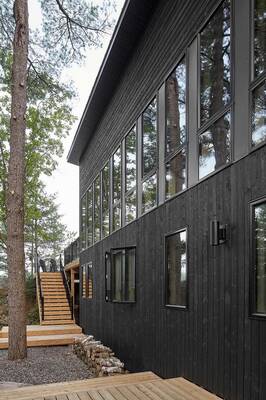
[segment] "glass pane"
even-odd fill
[[[142,145],[143,167],[143,176],[144,176],[151,171],[156,167],[157,159],[157,112],[156,97],[150,104],[147,108],[143,114],[143,122]]]
[[[86,276],[86,265],[85,265],[83,266],[82,267],[82,297],[85,298],[87,294]]]
[[[179,233],[166,237],[166,251],[167,273],[167,296],[166,301],[168,305],[172,305],[185,306],[187,305],[187,252],[186,250],[187,234],[185,230]]]
[[[255,248],[256,256],[255,260],[256,266],[256,312],[266,314],[266,202],[254,207],[255,215]]]
[[[179,146],[185,143],[186,137],[186,68],[185,59],[183,59],[167,80],[166,83],[166,126],[166,154],[169,154],[176,150]]]
[[[113,232],[121,227],[121,207],[119,203],[118,205],[114,206],[113,209]]]
[[[119,147],[113,157],[113,202],[119,201],[121,197],[121,148]]]
[[[200,135],[199,140],[199,177],[200,179],[205,176],[218,169],[226,164],[230,161],[230,112],[223,117],[214,123],[207,131]]]
[[[134,187],[136,186],[136,130],[134,126],[134,129],[127,135],[126,140],[126,191],[128,191]]]
[[[129,194],[125,197],[125,213],[126,223],[128,223],[132,221],[136,218],[136,192],[135,190]]]
[[[254,0],[255,9],[254,12],[254,73],[255,77],[256,77],[266,70],[266,0]]]
[[[81,206],[80,225],[80,232],[81,244],[81,248],[82,250],[85,249],[86,245],[86,196],[82,196],[84,197],[81,200]]]
[[[87,247],[91,246],[93,243],[93,191],[91,186],[87,192]]]
[[[110,172],[109,163],[103,168],[102,173],[102,232],[103,238],[109,235],[109,209],[110,203],[109,205],[110,199]]]
[[[154,174],[154,175],[147,179],[142,185],[142,213],[144,213],[156,206],[157,202],[157,174]]]
[[[96,242],[100,240],[100,232],[101,228],[100,223],[100,210],[100,176],[98,176],[95,181],[94,184],[94,242]]]
[[[252,145],[255,146],[265,141],[266,139],[266,81],[265,81],[255,89],[252,94]]]
[[[172,196],[177,193],[178,193],[186,188],[186,154],[185,150],[183,150],[166,163],[166,200]]]
[[[93,276],[92,271],[93,265],[92,267],[92,263],[91,261],[88,265],[88,279],[87,286],[88,284],[87,289],[87,296],[90,300],[91,299],[93,298]]]
[[[200,35],[200,116],[201,124],[205,123],[209,118],[224,107],[230,100],[230,13],[230,0],[225,0],[217,10],[208,23]]]
[[[124,250],[114,251],[113,256],[112,281],[112,301],[129,302],[135,302],[135,249],[122,249]]]

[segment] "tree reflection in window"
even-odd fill
[[[115,153],[114,152],[112,163],[113,161],[113,209],[112,222],[112,226],[113,232],[121,227],[121,174],[122,170],[121,157],[121,147],[119,147]]]
[[[181,231],[177,233],[166,237],[166,265],[167,269],[166,284],[166,305],[172,305],[186,307],[187,305],[187,233],[186,229]]]
[[[126,136],[125,144],[126,148],[126,191],[128,191],[132,189],[132,188],[136,186],[136,131],[135,126],[130,133]]]
[[[146,109],[143,114],[143,121],[142,144],[142,149],[143,171],[143,177],[149,173],[156,168],[157,162],[157,105],[156,98],[155,98]]]
[[[254,0],[254,59],[254,77],[258,76],[266,70],[266,0]]]
[[[156,173],[144,181],[142,185],[142,213],[144,213],[156,206],[157,202],[157,175]]]
[[[126,195],[125,200],[125,213],[126,223],[128,223],[132,221],[136,218],[136,190],[132,190],[129,194]]]
[[[230,91],[230,43],[231,21],[230,0],[225,0],[216,11],[200,35],[200,121],[202,126],[208,119],[225,107],[230,101],[231,94]]]
[[[177,154],[169,161],[166,164],[166,199],[171,198],[174,194],[178,193],[186,188],[186,153],[184,149]]]
[[[101,186],[100,181],[101,183],[100,176],[98,175],[94,183],[94,242],[100,241],[101,237],[101,215],[100,202]]]
[[[226,115],[215,122],[209,129],[199,136],[199,177],[200,179],[225,165],[230,161],[230,113],[227,113]]]
[[[109,218],[110,198],[110,170],[109,163],[107,163],[103,169],[102,172],[102,234],[103,238],[109,235],[110,230],[109,227]]]
[[[253,92],[252,101],[252,146],[258,145],[262,143],[266,140],[266,81],[255,88]]]
[[[82,250],[85,249],[86,245],[86,195],[84,195],[81,200],[81,204],[80,211],[81,209],[80,220],[80,232],[81,244],[81,248]]]
[[[87,247],[91,246],[93,243],[93,191],[92,186],[88,189],[87,194]]]
[[[255,222],[254,226],[255,232],[255,282],[256,291],[255,298],[255,313],[266,314],[266,202],[261,203],[261,204],[254,206],[254,213],[253,215]]]

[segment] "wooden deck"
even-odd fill
[[[69,345],[74,343],[74,338],[78,336],[82,335],[82,330],[79,326],[74,324],[70,325],[51,325],[50,326],[36,325],[27,326],[27,343],[28,347],[52,346],[65,345]],[[4,327],[0,332],[0,349],[8,349],[8,327]]]
[[[17,389],[2,390],[0,393],[0,400],[219,400],[220,398],[193,384],[183,378],[178,378],[163,380],[151,372],[140,373],[114,376],[115,377],[98,378],[80,381],[25,387]]]

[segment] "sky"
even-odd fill
[[[78,124],[83,112],[104,56],[112,35],[105,37],[102,48],[88,50],[86,59],[82,66],[75,65],[63,72],[63,80],[69,79],[73,81],[78,95],[73,104],[73,113],[78,119],[71,130],[67,139],[64,140],[64,153],[59,161],[58,167],[51,177],[45,178],[46,188],[49,193],[57,193],[57,201],[59,205],[59,211],[62,215],[62,221],[70,231],[75,231],[78,236],[79,226],[79,167],[68,163],[66,158],[76,131]],[[29,0],[29,21],[31,27],[37,27],[41,20],[41,14],[38,0]],[[117,21],[125,0],[115,0],[116,6],[116,11],[110,16]],[[100,0],[93,0],[92,3],[100,3]]]

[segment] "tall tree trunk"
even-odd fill
[[[25,141],[25,132],[26,128],[25,117],[27,100],[26,99],[27,63],[28,53],[28,7],[27,0],[15,0],[14,5],[14,14],[16,25],[15,33],[13,43],[12,88],[11,120],[10,141],[10,152],[8,182],[7,205],[7,247],[8,269],[9,278],[8,289],[9,323],[9,346],[8,357],[12,360],[25,358],[27,356],[26,335],[25,272],[24,233],[24,191],[25,169],[24,163]]]

